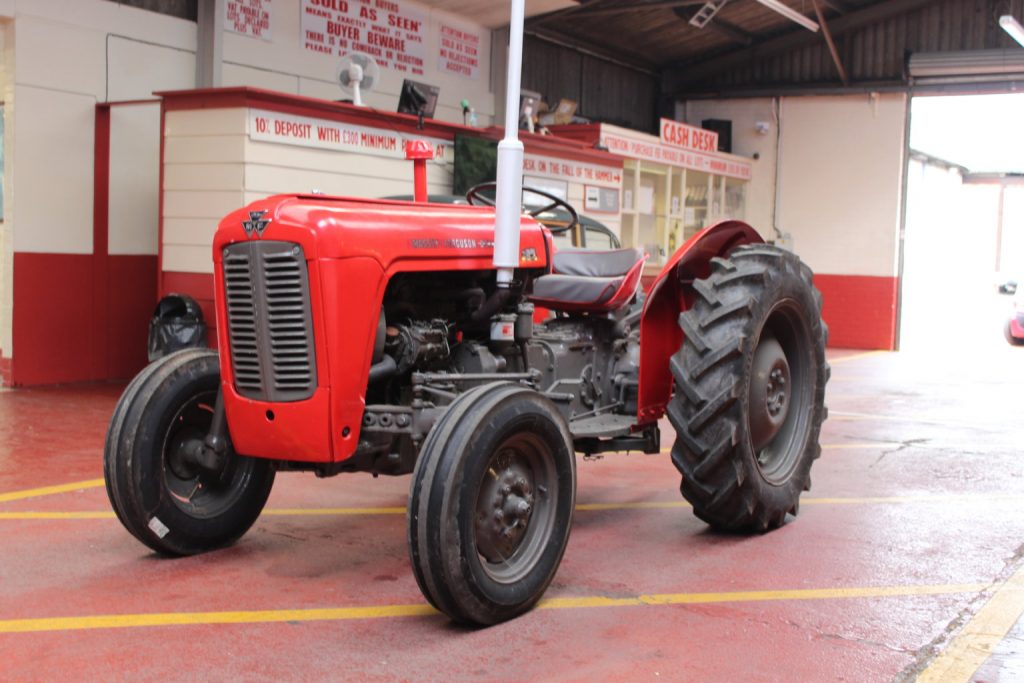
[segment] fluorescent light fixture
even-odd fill
[[[1024,27],[1011,15],[1002,15],[999,20],[1000,26],[1015,40],[1024,48]]]
[[[793,9],[784,4],[778,0],[756,0],[762,5],[784,16],[794,22],[799,24],[804,27],[813,32],[819,31],[819,24]]]

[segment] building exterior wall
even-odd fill
[[[825,297],[824,317],[830,328],[833,347],[895,349],[899,251],[906,139],[907,97],[902,94],[862,94],[841,96],[779,98],[774,108],[771,100],[711,100],[686,103],[685,112],[688,122],[698,124],[703,117],[733,119],[733,149],[742,155],[759,153],[746,209],[749,220],[768,238],[779,238],[815,270],[815,283]],[[773,127],[767,136],[759,134],[752,122],[767,120]],[[767,230],[773,217],[775,230]]]

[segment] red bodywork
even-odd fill
[[[351,457],[357,448],[378,319],[387,284],[397,273],[492,270],[495,211],[488,207],[280,194],[254,203],[227,216],[220,224],[213,244],[217,320],[227,320],[223,289],[222,251],[228,245],[253,239],[288,241],[300,244],[307,260],[317,371],[317,389],[311,398],[294,402],[264,402],[246,398],[236,393],[229,352],[221,355],[222,388],[231,436],[237,451],[254,456],[317,463],[339,462]],[[647,424],[661,417],[671,394],[670,356],[678,350],[682,337],[676,318],[690,304],[688,282],[708,275],[710,258],[723,255],[739,244],[762,241],[755,231],[744,223],[730,221],[711,226],[689,240],[662,269],[647,298],[641,323],[639,406],[638,424]],[[549,231],[526,215],[521,220],[520,268],[547,273],[553,248]],[[254,211],[266,211],[270,222],[261,236],[248,237],[242,225]],[[217,325],[219,348],[229,350],[228,324]],[[639,278],[640,266],[629,275]]]
[[[1007,325],[1007,329],[1008,335],[1018,342],[1024,343],[1024,296],[1018,291],[1015,301],[1014,309],[1011,313]]]
[[[494,209],[481,207],[293,195],[280,195],[256,202],[227,216],[220,224],[213,243],[217,320],[227,320],[223,291],[222,250],[230,244],[249,240],[242,226],[251,211],[265,210],[270,221],[260,239],[290,241],[300,244],[307,259],[316,355],[318,388],[310,399],[291,403],[268,403],[249,399],[236,394],[229,352],[221,355],[222,386],[231,437],[238,451],[249,455],[308,462],[337,462],[351,457],[358,443],[366,387],[380,309],[388,280],[400,272],[492,270]],[[547,270],[551,236],[538,222],[524,216],[521,225],[521,268]],[[230,349],[227,324],[217,325],[219,348]]]

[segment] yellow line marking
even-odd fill
[[[885,504],[978,503],[1024,502],[1024,495],[1002,494],[936,494],[926,495],[875,497],[837,497],[803,498],[800,505],[862,505]],[[387,507],[313,508],[280,508],[263,510],[262,516],[350,516],[405,515],[406,507]],[[16,511],[12,512],[0,512],[0,520],[72,520],[115,519],[115,513],[106,511]],[[684,501],[645,501],[633,502],[583,503],[576,505],[576,511],[589,511],[690,508],[690,504]]]
[[[17,491],[0,494],[0,503],[82,490],[104,486],[104,479],[99,478],[76,482]],[[883,444],[831,444],[822,446],[824,450],[835,449],[847,449],[885,447],[889,447],[893,444]],[[875,416],[856,416],[847,419],[871,419]],[[671,452],[671,447],[661,448],[660,453],[666,454]],[[275,514],[287,515],[291,514],[283,509]],[[615,452],[601,455],[616,455]],[[343,511],[335,514],[348,514]]]
[[[48,512],[26,511],[20,511],[16,512],[0,512],[0,520],[77,520],[100,519],[113,519],[117,516],[112,512],[104,511],[58,511]]]
[[[357,620],[437,615],[436,611],[425,603],[359,607],[210,612],[182,612],[126,614],[0,620],[0,633],[15,633],[160,626]],[[653,594],[617,598],[600,596],[549,598],[537,605],[541,609],[572,609],[629,606],[657,606],[793,600],[821,600],[945,595],[977,592],[986,588],[989,584],[954,584],[950,585],[924,585],[725,592]]]
[[[891,353],[890,351],[880,350],[873,350],[875,351],[870,351],[832,359],[828,359],[828,363],[831,365],[878,355]]]
[[[84,489],[100,487],[104,486],[104,479],[100,478],[77,482],[18,491],[0,494],[0,502],[5,502],[68,492]]]
[[[974,674],[990,655],[993,649],[1000,643],[1024,612],[1024,569],[1018,569],[1008,580],[997,589],[988,601],[963,628],[947,647],[918,677],[918,683],[942,682],[947,683],[966,682],[972,680]]]

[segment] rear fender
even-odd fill
[[[638,410],[638,424],[652,423],[663,415],[672,392],[672,377],[669,367],[669,359],[680,347],[683,337],[678,321],[680,313],[688,309],[692,303],[692,282],[709,276],[711,259],[726,256],[737,246],[764,242],[759,234],[745,222],[729,220],[717,223],[696,234],[677,250],[662,269],[649,290],[642,313],[640,324],[640,352]]]

